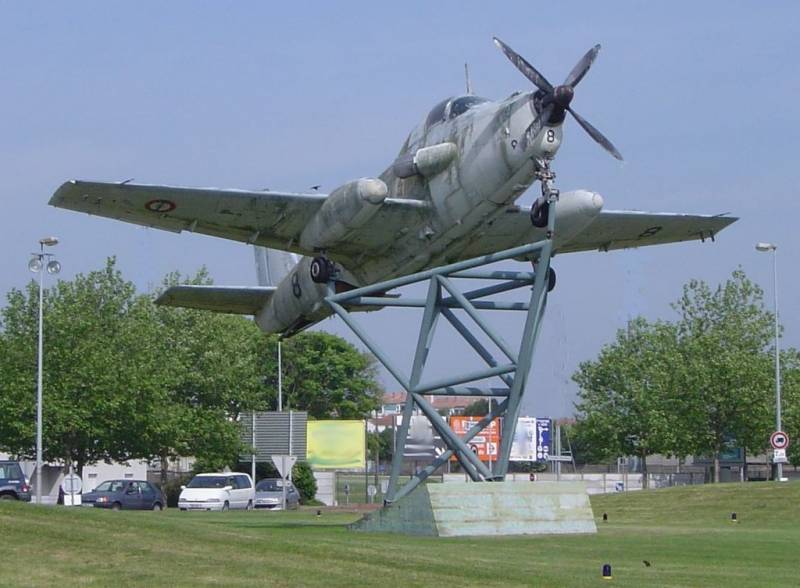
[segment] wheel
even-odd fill
[[[254,508],[253,502],[254,501],[250,500],[247,505],[246,510],[248,511],[252,511]]]
[[[310,273],[312,280],[316,283],[326,283],[330,280],[332,273],[332,263],[326,258],[322,256],[318,256],[313,259],[310,266]]]
[[[530,213],[531,221],[534,227],[540,228],[544,228],[548,226],[549,214],[549,204],[543,197],[539,197],[534,203]]]
[[[162,511],[163,509],[162,503],[156,502],[153,505],[152,510],[155,511]]]
[[[117,502],[114,502],[112,505],[111,509],[114,511],[120,511],[122,507],[121,503]]]
[[[17,497],[11,494],[4,494],[0,495],[0,500],[17,500]]]
[[[223,512],[227,512],[229,509],[229,502],[227,501],[223,504],[222,511]]]
[[[556,272],[551,266],[548,270],[548,286],[547,291],[550,292],[555,288],[556,284]]]

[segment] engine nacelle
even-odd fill
[[[300,236],[300,246],[307,250],[320,250],[332,247],[346,238],[350,232],[363,226],[375,215],[387,196],[388,189],[385,183],[379,179],[363,178],[343,185],[332,192],[326,199],[321,207],[308,223]]]
[[[450,142],[446,142],[419,149],[413,154],[399,158],[393,165],[393,173],[401,179],[411,177],[418,174],[426,178],[430,178],[443,171],[452,163],[458,153],[456,144]]]
[[[255,317],[256,322],[261,329],[269,333],[283,332],[304,320],[311,322],[321,319],[329,315],[330,311],[323,301],[327,293],[327,285],[314,282],[311,278],[310,268],[311,258],[303,257],[300,261],[284,278],[278,285],[270,301]]]

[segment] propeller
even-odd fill
[[[534,96],[540,103],[539,114],[524,132],[520,142],[522,149],[526,149],[531,138],[535,137],[546,124],[558,124],[564,120],[565,113],[569,112],[590,137],[621,162],[623,157],[613,144],[597,129],[572,109],[570,104],[574,97],[575,88],[589,70],[601,48],[599,44],[590,49],[573,68],[562,85],[554,86],[537,70],[527,61],[502,41],[495,37],[494,42],[521,73],[539,90]]]

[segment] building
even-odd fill
[[[449,416],[463,414],[466,407],[475,402],[475,398],[456,396],[437,396],[428,396],[429,400],[435,409],[444,416]],[[402,413],[406,398],[406,393],[403,391],[385,393],[377,417],[382,417],[392,415],[396,415]],[[418,410],[414,414],[419,414]]]

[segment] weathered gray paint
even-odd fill
[[[351,530],[399,533],[413,535],[431,535],[443,537],[468,536],[488,536],[596,533],[596,526],[585,483],[579,482],[496,482],[486,484],[464,483],[425,484],[416,491],[351,525]]]
[[[553,119],[529,132],[533,120],[542,121],[531,92],[517,92],[502,100],[493,101],[456,96],[443,102],[407,136],[396,159],[378,178],[351,181],[329,194],[307,194],[70,181],[63,184],[50,199],[52,205],[177,232],[192,231],[309,256],[324,253],[338,265],[341,282],[357,287],[544,239],[546,230],[530,226],[528,209],[514,204],[535,181],[539,161],[554,159],[562,143],[563,126]],[[615,249],[712,237],[736,219],[717,216],[605,212],[600,194],[579,190],[561,195],[554,252]],[[322,301],[326,292],[312,284],[298,289],[283,281],[275,296],[264,300],[256,319],[262,330],[290,334],[331,314]],[[294,273],[304,280],[310,260],[304,259]],[[226,311],[226,306],[212,300],[203,307]],[[466,110],[455,107],[466,98],[474,103]],[[238,309],[231,299],[230,311]]]

